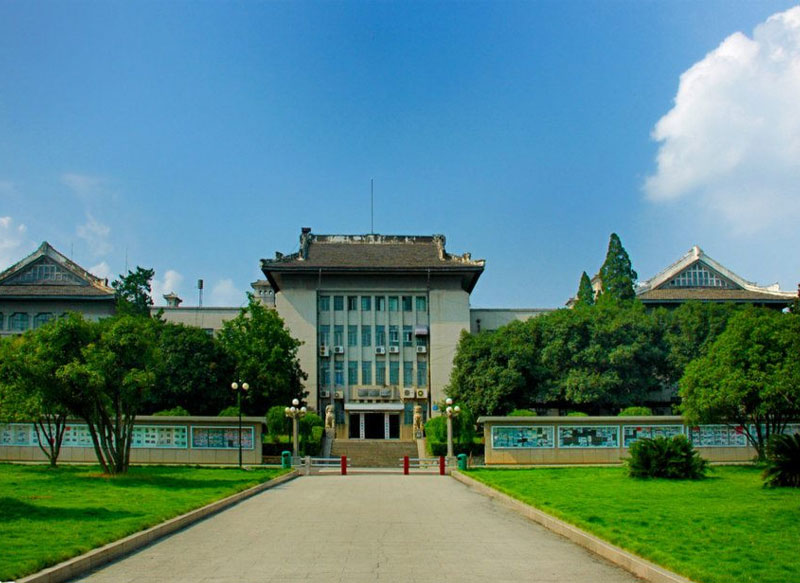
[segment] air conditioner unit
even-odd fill
[[[389,353],[392,354],[399,354],[400,351],[399,346],[390,346],[389,349]]]
[[[407,388],[403,389],[403,398],[406,399],[411,399],[415,398],[415,390],[410,388]]]
[[[330,355],[330,348],[327,346],[320,346],[319,351],[319,355],[322,357],[329,357]]]
[[[324,399],[329,398],[330,398],[331,394],[332,393],[328,390],[321,390],[320,393],[320,397]]]
[[[339,346],[334,346],[333,352],[335,353],[333,354],[344,354],[344,346],[338,345]]]
[[[386,348],[383,346],[376,346],[375,349],[375,353],[379,355],[385,355],[386,353]]]
[[[335,391],[334,395],[335,399],[343,399],[344,397],[344,392],[342,391]]]
[[[428,389],[416,389],[416,397],[419,398],[427,398],[428,396]]]
[[[427,352],[427,347],[423,345],[422,346],[418,346],[416,347],[416,351],[418,354],[422,354]]]

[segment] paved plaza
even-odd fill
[[[291,581],[350,582],[512,581],[517,582],[610,583],[638,581],[635,577],[599,559],[570,542],[525,519],[449,477],[429,475],[406,476],[396,475],[305,476],[264,492],[79,580],[94,583],[120,583],[132,581],[244,583]]]

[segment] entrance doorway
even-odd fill
[[[350,439],[400,439],[400,414],[396,413],[378,412],[361,412],[359,413],[349,413],[349,420],[348,435]]]

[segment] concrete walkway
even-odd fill
[[[243,583],[295,581],[345,582],[486,581],[589,583],[631,583],[637,579],[545,529],[522,518],[447,476],[403,476],[398,474],[302,477],[256,496],[79,580],[96,583],[121,583],[130,581]]]

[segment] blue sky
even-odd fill
[[[93,272],[113,278],[129,264],[156,268],[156,295],[175,290],[190,304],[196,303],[195,280],[206,281],[205,305],[241,304],[250,282],[260,277],[259,258],[296,250],[303,225],[319,233],[365,233],[370,231],[369,179],[375,180],[375,232],[390,234],[446,234],[448,250],[487,259],[487,268],[471,299],[477,307],[559,307],[576,289],[582,270],[593,274],[602,264],[610,232],[618,232],[642,280],[651,277],[696,244],[744,278],[793,290],[800,279],[800,192],[800,111],[800,10],[788,2],[475,2],[466,3],[0,2],[0,267],[6,267],[46,240]]]

